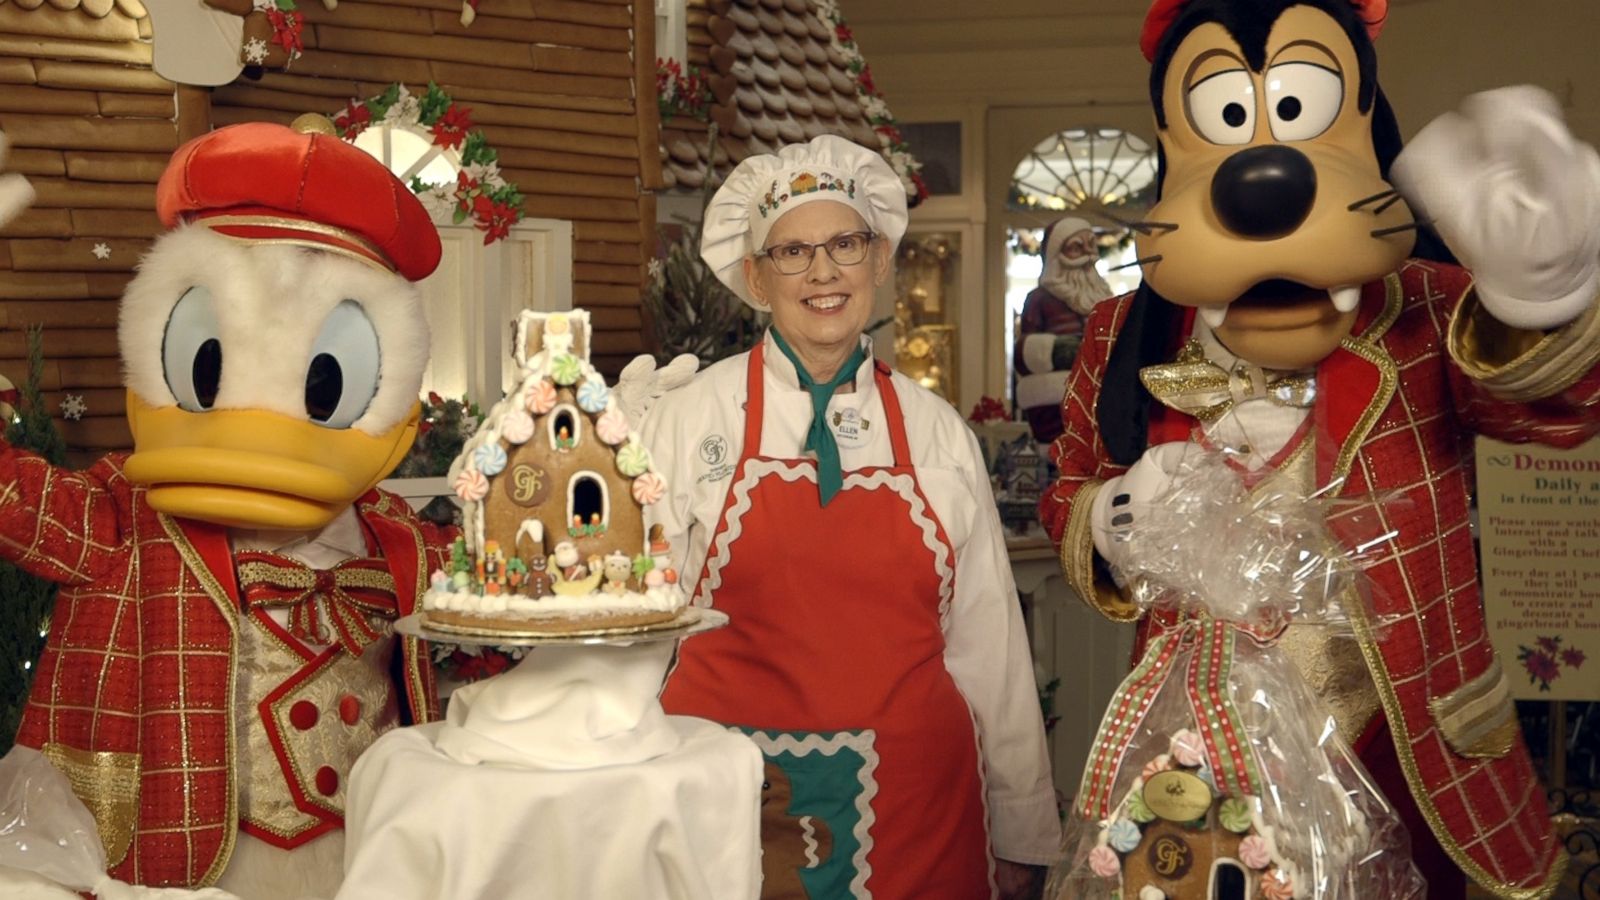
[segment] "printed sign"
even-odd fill
[[[1600,439],[1568,452],[1535,445],[1513,445],[1479,437],[1476,450],[1481,563],[1486,617],[1494,644],[1507,670],[1514,698],[1545,700],[1600,700]]]

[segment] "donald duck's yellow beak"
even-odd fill
[[[300,531],[320,529],[395,468],[413,444],[420,417],[420,404],[413,404],[409,414],[389,430],[377,436],[353,429],[334,429],[271,412],[250,409],[189,412],[174,405],[154,407],[130,390],[126,409],[136,449],[123,468],[130,481],[148,488],[147,500],[154,509],[167,514],[234,527]]]

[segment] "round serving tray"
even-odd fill
[[[480,629],[435,623],[425,626],[420,614],[409,615],[395,622],[395,629],[398,633],[431,641],[461,645],[516,647],[549,645],[628,645],[639,643],[675,640],[722,627],[729,622],[726,612],[708,608],[688,607],[673,620],[644,626],[557,631],[542,631],[533,626],[523,629]]]

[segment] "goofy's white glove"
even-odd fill
[[[1169,490],[1184,467],[1189,455],[1204,452],[1199,445],[1184,441],[1174,441],[1148,448],[1140,459],[1122,475],[1107,480],[1095,496],[1091,512],[1091,533],[1096,550],[1116,573],[1127,569],[1127,539],[1146,510]]]
[[[1600,154],[1570,134],[1556,98],[1540,88],[1517,85],[1467,97],[1459,112],[1447,113],[1425,127],[1406,147],[1391,168],[1391,179],[1415,214],[1428,220],[1459,260],[1473,272],[1478,298],[1488,313],[1505,325],[1528,330],[1553,329],[1575,320],[1600,294]]]
[[[34,198],[34,192],[28,181],[18,173],[0,174],[0,227],[6,226],[31,204]],[[4,134],[0,132],[0,171],[3,171],[9,146]]]

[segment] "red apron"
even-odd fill
[[[661,698],[668,712],[703,717],[740,727],[762,747],[769,766],[766,802],[780,801],[762,814],[766,877],[762,896],[855,897],[969,900],[993,896],[983,784],[975,729],[968,706],[945,667],[941,620],[954,586],[954,552],[911,466],[903,418],[886,366],[879,362],[874,373],[893,447],[894,465],[846,471],[842,489],[825,509],[820,505],[814,460],[759,457],[763,414],[763,346],[750,353],[744,446],[694,599],[729,613],[731,625],[686,642]],[[775,819],[791,823],[793,834],[773,834]]]

